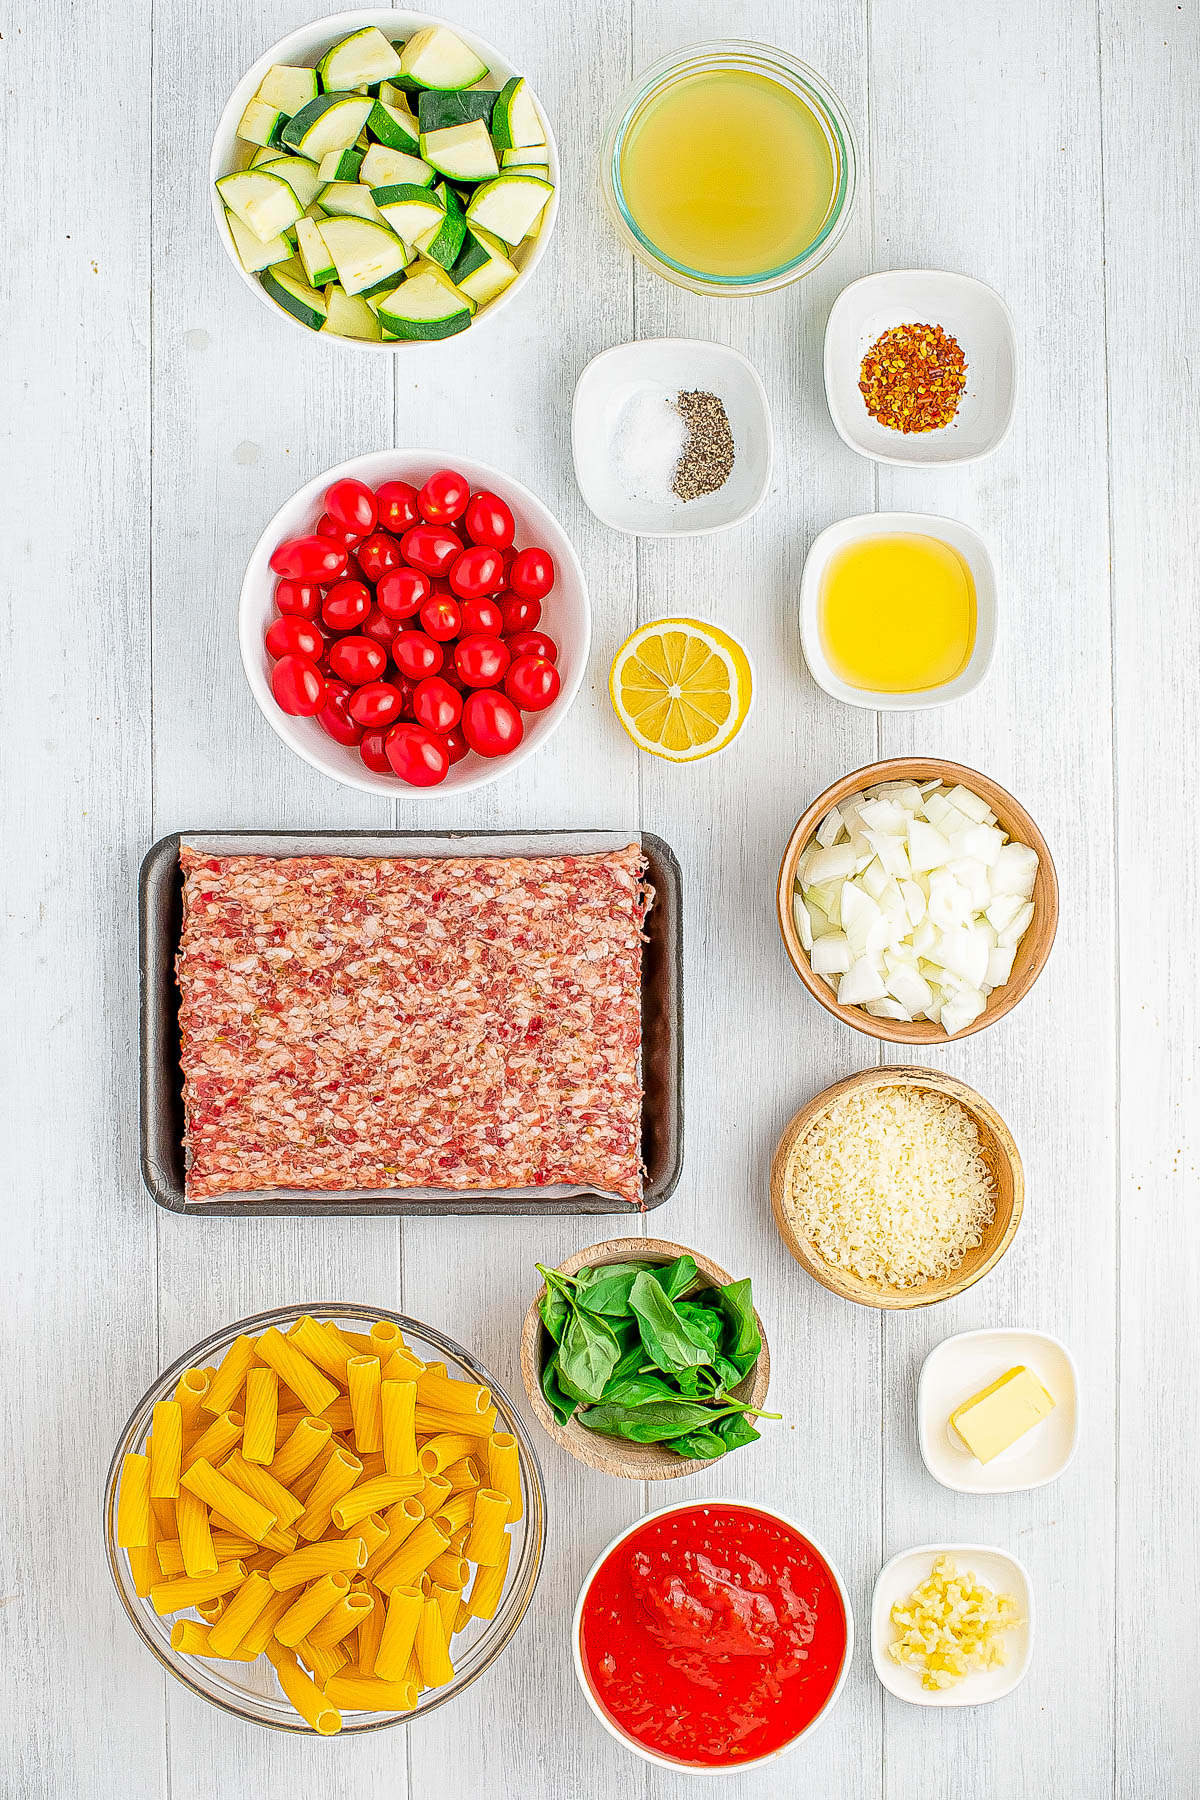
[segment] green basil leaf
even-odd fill
[[[634,1407],[606,1403],[587,1408],[579,1414],[579,1422],[595,1432],[645,1443],[666,1441],[688,1431],[705,1428],[710,1422],[711,1409],[692,1402],[663,1400]]]
[[[602,1403],[633,1407],[664,1401],[673,1401],[679,1398],[678,1392],[663,1376],[656,1374],[643,1375],[638,1374],[610,1381],[604,1392]]]
[[[669,1299],[676,1301],[692,1287],[700,1276],[694,1257],[686,1253],[673,1262],[665,1265],[650,1266],[649,1272],[663,1289]]]
[[[719,1289],[719,1305],[728,1326],[723,1347],[725,1354],[746,1371],[761,1353],[762,1343],[754,1310],[750,1279],[746,1278]]]
[[[729,1447],[718,1433],[709,1429],[700,1429],[680,1436],[669,1441],[667,1447],[682,1457],[714,1460],[724,1455]]]
[[[714,1359],[720,1353],[725,1322],[721,1312],[688,1299],[677,1302],[677,1311],[706,1342]]]
[[[566,1393],[558,1380],[557,1355],[557,1350],[549,1358],[543,1368],[541,1382],[543,1395],[559,1425],[566,1425],[577,1410],[579,1403],[576,1398]]]
[[[637,1319],[642,1343],[651,1361],[664,1371],[670,1373],[712,1362],[712,1354],[706,1341],[679,1313],[658,1283],[644,1271],[634,1281],[630,1294],[630,1306]]]
[[[627,1318],[630,1314],[629,1295],[633,1282],[641,1271],[634,1265],[614,1265],[613,1267],[597,1270],[592,1280],[580,1287],[577,1296],[578,1304],[591,1313],[612,1318]]]
[[[743,1381],[753,1362],[744,1367],[732,1361],[720,1352],[714,1359],[714,1367],[724,1391],[731,1391]]]
[[[597,1403],[621,1355],[621,1348],[614,1333],[605,1321],[574,1308],[563,1332],[558,1354],[559,1377],[570,1393],[577,1393],[582,1400]]]
[[[716,1423],[715,1432],[723,1442],[725,1448],[730,1450],[745,1446],[759,1439],[761,1434],[755,1429],[745,1414],[728,1414]]]

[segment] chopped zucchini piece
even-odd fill
[[[315,221],[303,217],[296,226],[299,253],[309,284],[315,288],[323,288],[336,279],[336,269]]]
[[[360,296],[350,296],[337,284],[331,287],[327,296],[328,312],[321,330],[336,335],[378,342],[382,336],[380,321],[366,300]]]
[[[496,102],[492,120],[492,132],[497,148],[501,150],[534,146],[545,142],[545,134],[528,86],[522,77],[513,77],[502,88]]]
[[[375,103],[367,121],[367,130],[379,143],[390,149],[415,155],[419,152],[419,126],[408,107],[381,97]],[[400,90],[391,89],[394,94]]]
[[[291,186],[278,176],[257,168],[228,175],[218,179],[216,186],[224,202],[262,243],[271,242],[302,215],[303,208]]]
[[[400,71],[405,83],[414,87],[453,91],[471,87],[488,74],[487,67],[453,31],[443,25],[432,25],[419,30],[406,42],[400,55]]]
[[[501,169],[506,170],[514,167],[527,168],[543,174],[548,167],[549,159],[548,145],[544,144],[520,149],[504,149],[501,154]]]
[[[420,92],[418,100],[418,113],[420,132],[427,133],[480,120],[490,129],[493,111],[498,97],[495,90],[480,90],[456,91],[447,93],[427,89]]]
[[[461,332],[469,326],[472,314],[472,304],[448,283],[442,284],[428,266],[421,273],[407,278],[393,293],[376,297],[374,304],[381,326],[398,338],[420,341],[438,340]]]
[[[323,158],[319,167],[319,175],[322,182],[350,182],[358,180],[364,153],[350,147],[331,151]]]
[[[352,146],[362,130],[374,104],[370,98],[341,92],[321,94],[286,123],[282,139],[286,146],[319,164],[330,151]]]
[[[461,273],[456,265],[454,278],[461,291],[482,308],[515,281],[519,272],[514,264],[505,256],[489,256],[485,262]]]
[[[469,123],[422,134],[420,140],[421,156],[439,172],[454,179],[472,182],[489,180],[498,175],[498,165],[494,148],[486,127],[480,119]]]
[[[257,147],[248,167],[255,168],[266,162],[279,159],[280,151],[278,146],[269,145]]]
[[[457,198],[443,182],[434,192],[442,200],[445,210],[444,216],[437,224],[430,227],[415,240],[415,248],[448,272],[452,269],[462,248],[466,232],[465,219]]]
[[[372,189],[372,197],[388,226],[407,244],[415,244],[417,238],[440,225],[445,214],[444,202],[429,190],[412,184],[400,184]]]
[[[316,165],[305,158],[294,156],[281,156],[260,165],[264,172],[274,174],[288,183],[303,208],[311,205],[318,197],[327,178],[320,174]]]
[[[369,26],[344,39],[327,52],[317,65],[317,72],[326,91],[344,92],[388,80],[400,72],[401,60],[392,45],[378,28]]]
[[[292,246],[284,236],[279,235],[264,244],[230,209],[226,208],[226,220],[241,264],[247,273],[255,274],[269,267],[289,260],[293,253]]]
[[[268,268],[261,273],[260,280],[266,292],[286,311],[312,329],[319,330],[324,323],[327,313],[327,305],[323,295],[310,286],[288,268]]]
[[[288,116],[278,108],[255,97],[247,105],[238,125],[236,135],[244,141],[261,146],[272,146],[280,143],[283,131],[288,121]]]
[[[420,186],[433,186],[436,172],[420,158],[375,143],[366,151],[358,179],[371,188],[404,184]]]
[[[466,214],[468,225],[480,225],[492,232],[509,246],[515,247],[533,230],[555,189],[548,181],[523,172],[509,172],[478,188],[468,204]]]
[[[273,65],[260,84],[256,98],[276,107],[289,118],[316,97],[320,89],[316,69],[286,65]]]
[[[341,285],[350,296],[377,285],[384,277],[404,271],[410,255],[394,233],[381,224],[356,217],[330,217],[318,227],[334,264]]]
[[[321,204],[329,216],[349,216],[363,218],[382,225],[384,221],[369,189],[356,182],[340,182],[330,184],[323,193]]]

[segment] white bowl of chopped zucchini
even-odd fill
[[[215,133],[210,168],[214,213],[226,252],[246,284],[294,325],[368,349],[444,341],[499,310],[527,282],[549,241],[557,209],[558,156],[550,124],[524,78],[486,42],[426,15],[384,9],[335,14],[292,33],[263,55],[236,87]]]

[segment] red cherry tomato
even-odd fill
[[[270,567],[275,574],[305,582],[332,582],[344,574],[347,564],[348,552],[344,545],[314,534],[285,541],[275,548],[270,558]]]
[[[502,603],[503,630],[506,635],[521,632],[533,632],[540,621],[542,609],[540,600],[524,598],[511,593]]]
[[[494,592],[504,574],[503,560],[500,552],[488,546],[472,546],[461,553],[450,568],[448,578],[452,590],[463,599],[478,599]]]
[[[513,659],[526,655],[540,656],[556,664],[558,657],[558,648],[555,642],[545,634],[537,631],[529,631],[512,635],[505,639]]]
[[[470,499],[470,488],[464,477],[451,469],[434,471],[417,493],[417,505],[423,518],[432,524],[451,524],[465,513]]]
[[[450,765],[449,757],[443,743],[436,735],[420,725],[404,723],[395,726],[390,730],[385,741],[386,754],[392,770],[409,785],[432,786],[444,779]]]
[[[353,690],[344,682],[333,680],[326,683],[325,704],[317,715],[318,722],[328,735],[341,744],[351,747],[358,745],[363,735],[362,728],[353,721],[347,709],[347,702]]]
[[[502,680],[510,663],[509,649],[499,638],[485,634],[474,634],[460,640],[455,649],[455,667],[462,681],[469,687],[482,688],[494,686]]]
[[[317,535],[343,545],[349,550],[354,549],[361,541],[361,534],[350,531],[326,513],[321,515],[316,527]]]
[[[358,746],[360,756],[367,767],[374,772],[390,775],[393,771],[385,750],[385,742],[389,727],[365,731]]]
[[[516,659],[509,670],[504,683],[506,695],[524,711],[540,711],[550,706],[561,691],[561,677],[553,662],[544,657],[527,655]]]
[[[432,575],[443,575],[462,552],[463,546],[458,536],[443,525],[426,524],[415,526],[406,532],[400,541],[400,548],[403,558],[409,565]]]
[[[378,511],[378,525],[390,532],[398,535],[411,526],[419,522],[421,516],[417,504],[417,491],[411,484],[401,481],[389,481],[380,485],[376,492]]]
[[[371,593],[363,582],[343,580],[334,584],[325,595],[321,610],[322,621],[333,631],[346,632],[356,630],[367,617],[371,609]]]
[[[449,758],[450,765],[454,765],[468,753],[469,747],[460,728],[456,727],[441,735],[441,740]]]
[[[309,658],[297,655],[285,655],[275,665],[271,673],[272,692],[277,703],[284,712],[294,716],[314,717],[321,709],[325,701],[326,682],[315,662]]]
[[[319,615],[322,597],[322,588],[314,583],[283,578],[276,585],[274,598],[276,609],[281,615],[298,617],[314,621]]]
[[[387,618],[377,607],[373,607],[367,617],[362,623],[360,629],[361,635],[369,637],[386,649],[390,649],[391,642],[398,628],[397,623]]]
[[[397,687],[385,681],[375,681],[356,688],[351,694],[346,706],[351,718],[364,729],[376,729],[392,724],[400,718],[403,706],[403,696]]]
[[[319,661],[324,652],[325,640],[319,628],[307,620],[293,616],[277,618],[265,633],[265,646],[269,655],[276,660],[288,654]]]
[[[511,510],[499,496],[487,490],[480,490],[471,497],[464,518],[466,532],[474,544],[491,546],[502,551],[512,545],[515,534],[515,522]]]
[[[501,635],[503,624],[502,608],[491,598],[465,600],[462,607],[462,629],[464,634],[479,633],[497,637]]]
[[[492,757],[506,755],[516,748],[523,738],[523,725],[519,711],[503,693],[491,689],[470,694],[464,704],[462,730],[469,746],[482,756]]]
[[[444,653],[440,645],[422,631],[400,631],[393,640],[392,653],[397,666],[403,675],[414,681],[419,681],[427,676],[436,675],[442,667]]]
[[[360,635],[342,637],[330,647],[327,660],[331,673],[355,688],[380,680],[387,665],[387,652],[373,639]]]
[[[421,629],[438,642],[446,642],[458,635],[463,625],[462,615],[456,601],[451,596],[434,593],[421,607],[419,617]]]
[[[541,600],[552,590],[555,578],[554,564],[548,552],[541,548],[531,547],[520,551],[514,559],[508,572],[508,583],[512,592],[523,598]]]
[[[457,725],[461,717],[463,701],[460,692],[438,675],[421,680],[415,687],[412,698],[413,715],[419,724],[438,734],[444,734]]]
[[[326,492],[324,499],[326,513],[345,530],[360,538],[375,530],[378,517],[377,498],[366,484],[354,478],[347,477],[335,482]]]
[[[356,552],[358,562],[365,579],[376,584],[386,571],[398,567],[402,560],[400,546],[396,539],[382,531],[376,531],[359,545]]]
[[[399,567],[388,569],[378,580],[376,598],[381,611],[391,619],[399,621],[413,617],[432,593],[432,584],[428,575],[418,569]]]

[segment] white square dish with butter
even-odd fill
[[[1078,1434],[1078,1384],[1074,1361],[1064,1343],[1048,1334],[1016,1327],[963,1332],[944,1340],[929,1353],[922,1367],[917,1394],[918,1433],[922,1457],[931,1475],[948,1488],[968,1492],[996,1493],[1035,1488],[1059,1477],[1073,1458]]]

